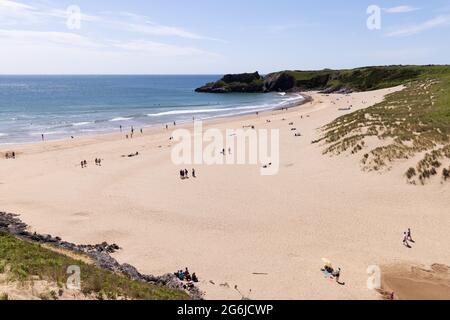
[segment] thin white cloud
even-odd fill
[[[450,15],[445,15],[443,16],[439,16],[430,20],[429,20],[417,25],[413,25],[399,28],[386,34],[389,37],[398,37],[415,35],[425,31],[445,26],[450,24]]]
[[[21,10],[33,10],[35,9],[31,6],[24,4],[12,1],[6,0],[0,0],[0,10],[4,9]]]
[[[85,37],[74,33],[64,32],[48,32],[40,31],[18,30],[10,30],[0,29],[0,39],[5,40],[9,40],[11,44],[54,44],[68,46],[96,47],[100,46],[99,45]]]
[[[129,12],[118,12],[120,18],[114,17],[114,14],[102,16],[85,14],[81,9],[81,20],[87,22],[95,22],[100,24],[109,28],[118,29],[134,33],[138,33],[152,36],[169,37],[175,37],[193,40],[206,40],[221,41],[221,40],[195,33],[179,27],[165,25],[153,22],[149,17]],[[70,12],[58,8],[40,7],[39,8],[20,3],[7,0],[0,0],[0,25],[13,25],[15,26],[23,24],[29,25],[32,24],[45,23],[48,18],[68,19]]]
[[[384,8],[383,10],[388,13],[407,13],[419,10],[419,8],[414,7],[406,5],[401,5],[403,6],[399,6],[388,8]]]
[[[113,46],[120,49],[131,51],[135,51],[156,56],[191,56],[196,55],[211,56],[215,56],[215,54],[199,49],[191,47],[180,46],[152,41],[144,40],[135,40],[124,43],[120,42],[113,43]]]

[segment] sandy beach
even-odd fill
[[[422,186],[407,185],[403,175],[414,159],[396,162],[391,170],[381,173],[361,171],[360,158],[345,154],[334,157],[322,154],[324,145],[310,143],[320,136],[319,128],[342,115],[381,102],[386,94],[403,89],[395,88],[344,95],[325,95],[315,92],[306,92],[314,100],[295,108],[204,122],[204,128],[235,129],[253,125],[257,129],[280,129],[280,172],[275,176],[260,176],[260,166],[249,165],[195,166],[175,166],[171,160],[171,150],[174,143],[169,140],[174,127],[145,129],[143,134],[136,132],[133,139],[125,139],[125,132],[24,145],[0,147],[0,210],[20,214],[22,220],[38,232],[61,236],[68,241],[79,243],[115,242],[123,248],[113,256],[121,262],[130,263],[146,274],[163,274],[187,267],[198,274],[206,299],[239,299],[243,296],[253,299],[380,299],[380,294],[367,288],[367,268],[372,265],[407,264],[425,266],[436,264],[450,265],[450,251],[447,244],[450,240],[449,198],[450,184],[435,183]],[[341,279],[346,286],[337,285],[333,280],[326,279],[320,269],[324,256],[342,269]],[[403,231],[411,227],[416,242],[410,250],[402,246]],[[190,170],[195,167],[198,178],[181,181],[178,172],[186,167]],[[4,152],[16,152],[16,159],[5,159]],[[302,136],[295,138],[290,121]],[[102,158],[102,167],[94,165],[94,158]],[[88,160],[87,168],[81,169],[80,160]],[[121,157],[139,151],[136,157]],[[177,126],[192,129],[192,124]],[[352,110],[346,111],[338,110],[350,106]]]

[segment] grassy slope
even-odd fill
[[[37,244],[21,240],[9,235],[0,232],[0,273],[7,272],[8,276],[11,281],[16,281],[21,282],[29,280],[32,276],[37,276],[41,279],[51,281],[56,283],[62,288],[66,282],[68,275],[66,272],[68,266],[75,265],[79,266],[81,270],[81,287],[83,293],[87,295],[92,294],[113,300],[117,297],[124,297],[132,299],[155,300],[166,300],[173,299],[180,300],[189,299],[188,295],[181,291],[171,290],[167,288],[131,280],[127,277],[110,272],[69,257],[44,248]]]
[[[445,169],[440,161],[450,158],[450,66],[431,66],[429,67],[406,67],[407,73],[420,72],[412,81],[399,80],[392,78],[373,82],[373,88],[381,88],[406,83],[406,90],[388,95],[385,101],[374,106],[341,117],[324,127],[324,134],[322,139],[326,141],[328,146],[324,153],[339,153],[349,150],[355,154],[361,152],[366,146],[365,138],[376,137],[385,142],[382,147],[375,148],[364,154],[362,161],[366,169],[379,170],[386,166],[392,161],[399,159],[408,159],[420,152],[426,152],[424,158],[414,167],[410,168],[406,174],[411,183],[422,182],[435,175],[444,174]]]
[[[381,89],[396,86],[412,80],[418,79],[424,74],[428,73],[431,68],[440,68],[442,67],[413,66],[383,66],[381,67],[367,67],[345,70],[331,70],[327,69],[318,71],[287,71],[287,73],[294,77],[297,82],[297,86],[301,88],[305,86],[315,90],[321,90],[331,88],[344,88],[357,91],[363,91]]]

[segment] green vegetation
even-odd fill
[[[344,91],[367,91],[391,87],[415,80],[422,79],[431,73],[440,73],[444,67],[438,66],[378,66],[373,67],[367,67],[345,70],[335,70],[327,69],[315,71],[299,71],[301,70],[275,72],[262,77],[257,72],[232,75],[227,75],[217,82],[207,84],[195,91],[199,92],[221,93],[240,92],[262,92],[285,91],[320,90],[329,92]]]
[[[108,271],[42,247],[37,244],[18,239],[10,235],[0,232],[0,273],[7,273],[10,281],[24,282],[35,277],[56,283],[61,289],[68,278],[67,268],[72,265],[76,265],[80,267],[81,271],[81,290],[86,295],[94,294],[96,297],[104,299],[115,299],[119,297],[130,299],[155,300],[171,300],[169,299],[182,300],[189,299],[189,295],[182,291],[174,290],[163,287],[132,280],[122,275],[116,274]],[[52,299],[57,299],[59,293],[51,292],[46,296],[41,298]],[[2,295],[2,299],[9,297]]]
[[[416,183],[415,176],[422,184],[429,178],[438,174],[442,159],[450,159],[450,66],[425,66],[423,67],[401,67],[396,71],[390,67],[393,77],[382,79],[370,72],[374,83],[370,84],[365,81],[358,84],[358,88],[369,88],[376,89],[401,84],[405,85],[405,90],[388,95],[384,101],[371,107],[341,117],[324,127],[324,134],[322,139],[316,141],[326,140],[327,147],[324,153],[338,154],[351,149],[353,153],[358,153],[366,143],[368,138],[374,137],[378,139],[381,145],[374,148],[365,154],[362,160],[365,169],[372,170],[380,170],[387,166],[390,162],[401,159],[408,159],[419,153],[424,153],[423,159],[417,163],[416,168],[410,168],[405,174],[411,183]],[[411,76],[414,80],[406,80]]]
[[[406,66],[388,66],[384,67],[367,67],[348,70],[331,70],[327,69],[320,71],[288,71],[287,73],[296,79],[296,87],[302,89],[327,90],[334,91],[342,89],[356,91],[364,91],[373,90],[396,86],[417,78],[426,70],[426,67]]]
[[[200,88],[196,89],[197,92],[227,93],[234,92],[263,92],[264,81],[257,71],[254,73],[246,73],[233,75],[229,74],[224,76],[223,78],[216,82],[210,83]]]

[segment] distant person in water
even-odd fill
[[[122,125],[120,125],[120,132],[122,132]]]
[[[44,141],[44,134],[41,134],[42,141]]]

